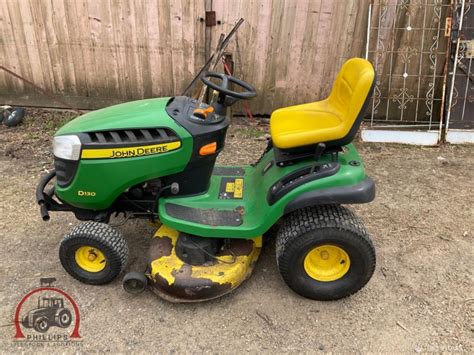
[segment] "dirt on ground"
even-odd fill
[[[34,192],[39,177],[51,168],[51,136],[58,127],[74,116],[70,113],[30,110],[24,124],[15,128],[0,127],[0,241],[0,351],[5,353],[29,351],[68,352],[81,351],[116,352],[260,352],[473,352],[474,326],[473,259],[474,147],[446,145],[438,148],[356,143],[367,167],[367,173],[376,180],[378,197],[371,204],[351,206],[365,223],[373,239],[377,252],[377,267],[373,277],[366,287],[350,298],[333,302],[310,301],[292,292],[280,277],[275,260],[273,241],[264,249],[252,277],[233,293],[216,300],[199,304],[171,304],[148,292],[133,296],[124,292],[119,279],[106,286],[88,286],[73,280],[61,267],[58,257],[58,246],[62,238],[77,222],[71,214],[54,214],[47,224],[41,220]],[[15,308],[24,295],[38,285],[41,277],[57,278],[55,285],[67,291],[77,303],[81,313],[80,342],[66,344],[59,342],[16,342],[13,319]],[[222,164],[247,164],[257,159],[265,146],[267,126],[234,123],[229,132],[225,150],[218,160]],[[129,243],[131,252],[127,271],[143,268],[143,257],[154,229],[144,221],[131,221],[120,228]]]

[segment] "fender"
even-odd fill
[[[319,205],[338,204],[355,204],[368,203],[374,200],[376,192],[375,191],[375,184],[372,178],[367,176],[363,181],[355,185],[336,187],[325,189],[312,191],[304,193],[288,203],[284,210],[284,214],[287,214],[296,210],[307,207]]]

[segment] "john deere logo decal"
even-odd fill
[[[66,344],[75,341],[81,340],[80,331],[80,315],[78,306],[71,296],[63,290],[51,285],[57,280],[54,278],[40,278],[40,287],[35,288],[28,292],[20,301],[16,307],[14,317],[15,333],[14,340],[31,343],[61,343]]]
[[[181,141],[175,141],[173,142],[143,146],[136,147],[116,148],[92,149],[83,149],[81,156],[82,159],[96,159],[123,158],[138,157],[143,156],[161,154],[178,149],[181,145]]]

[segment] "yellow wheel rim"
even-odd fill
[[[103,253],[97,248],[90,246],[82,246],[76,250],[75,255],[75,260],[78,266],[84,270],[90,272],[96,273],[101,271],[105,268],[106,264],[106,259]]]
[[[348,271],[350,267],[350,259],[347,253],[340,247],[332,245],[321,245],[311,250],[306,256],[304,260],[304,269],[309,276],[317,281],[328,282],[337,280],[343,277]]]

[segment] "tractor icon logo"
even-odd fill
[[[57,280],[53,277],[39,279],[40,286],[32,289],[20,300],[15,309],[14,319],[15,331],[14,339],[18,341],[47,343],[45,342],[64,342],[77,341],[81,339],[79,331],[81,320],[78,306],[72,297],[64,290],[58,287],[51,285]]]
[[[28,311],[22,320],[22,325],[26,328],[32,328],[40,333],[46,333],[51,326],[56,326],[62,328],[66,328],[70,326],[72,321],[72,315],[69,309],[64,307],[64,299],[61,297],[45,297],[39,296],[38,299],[37,307]]]

